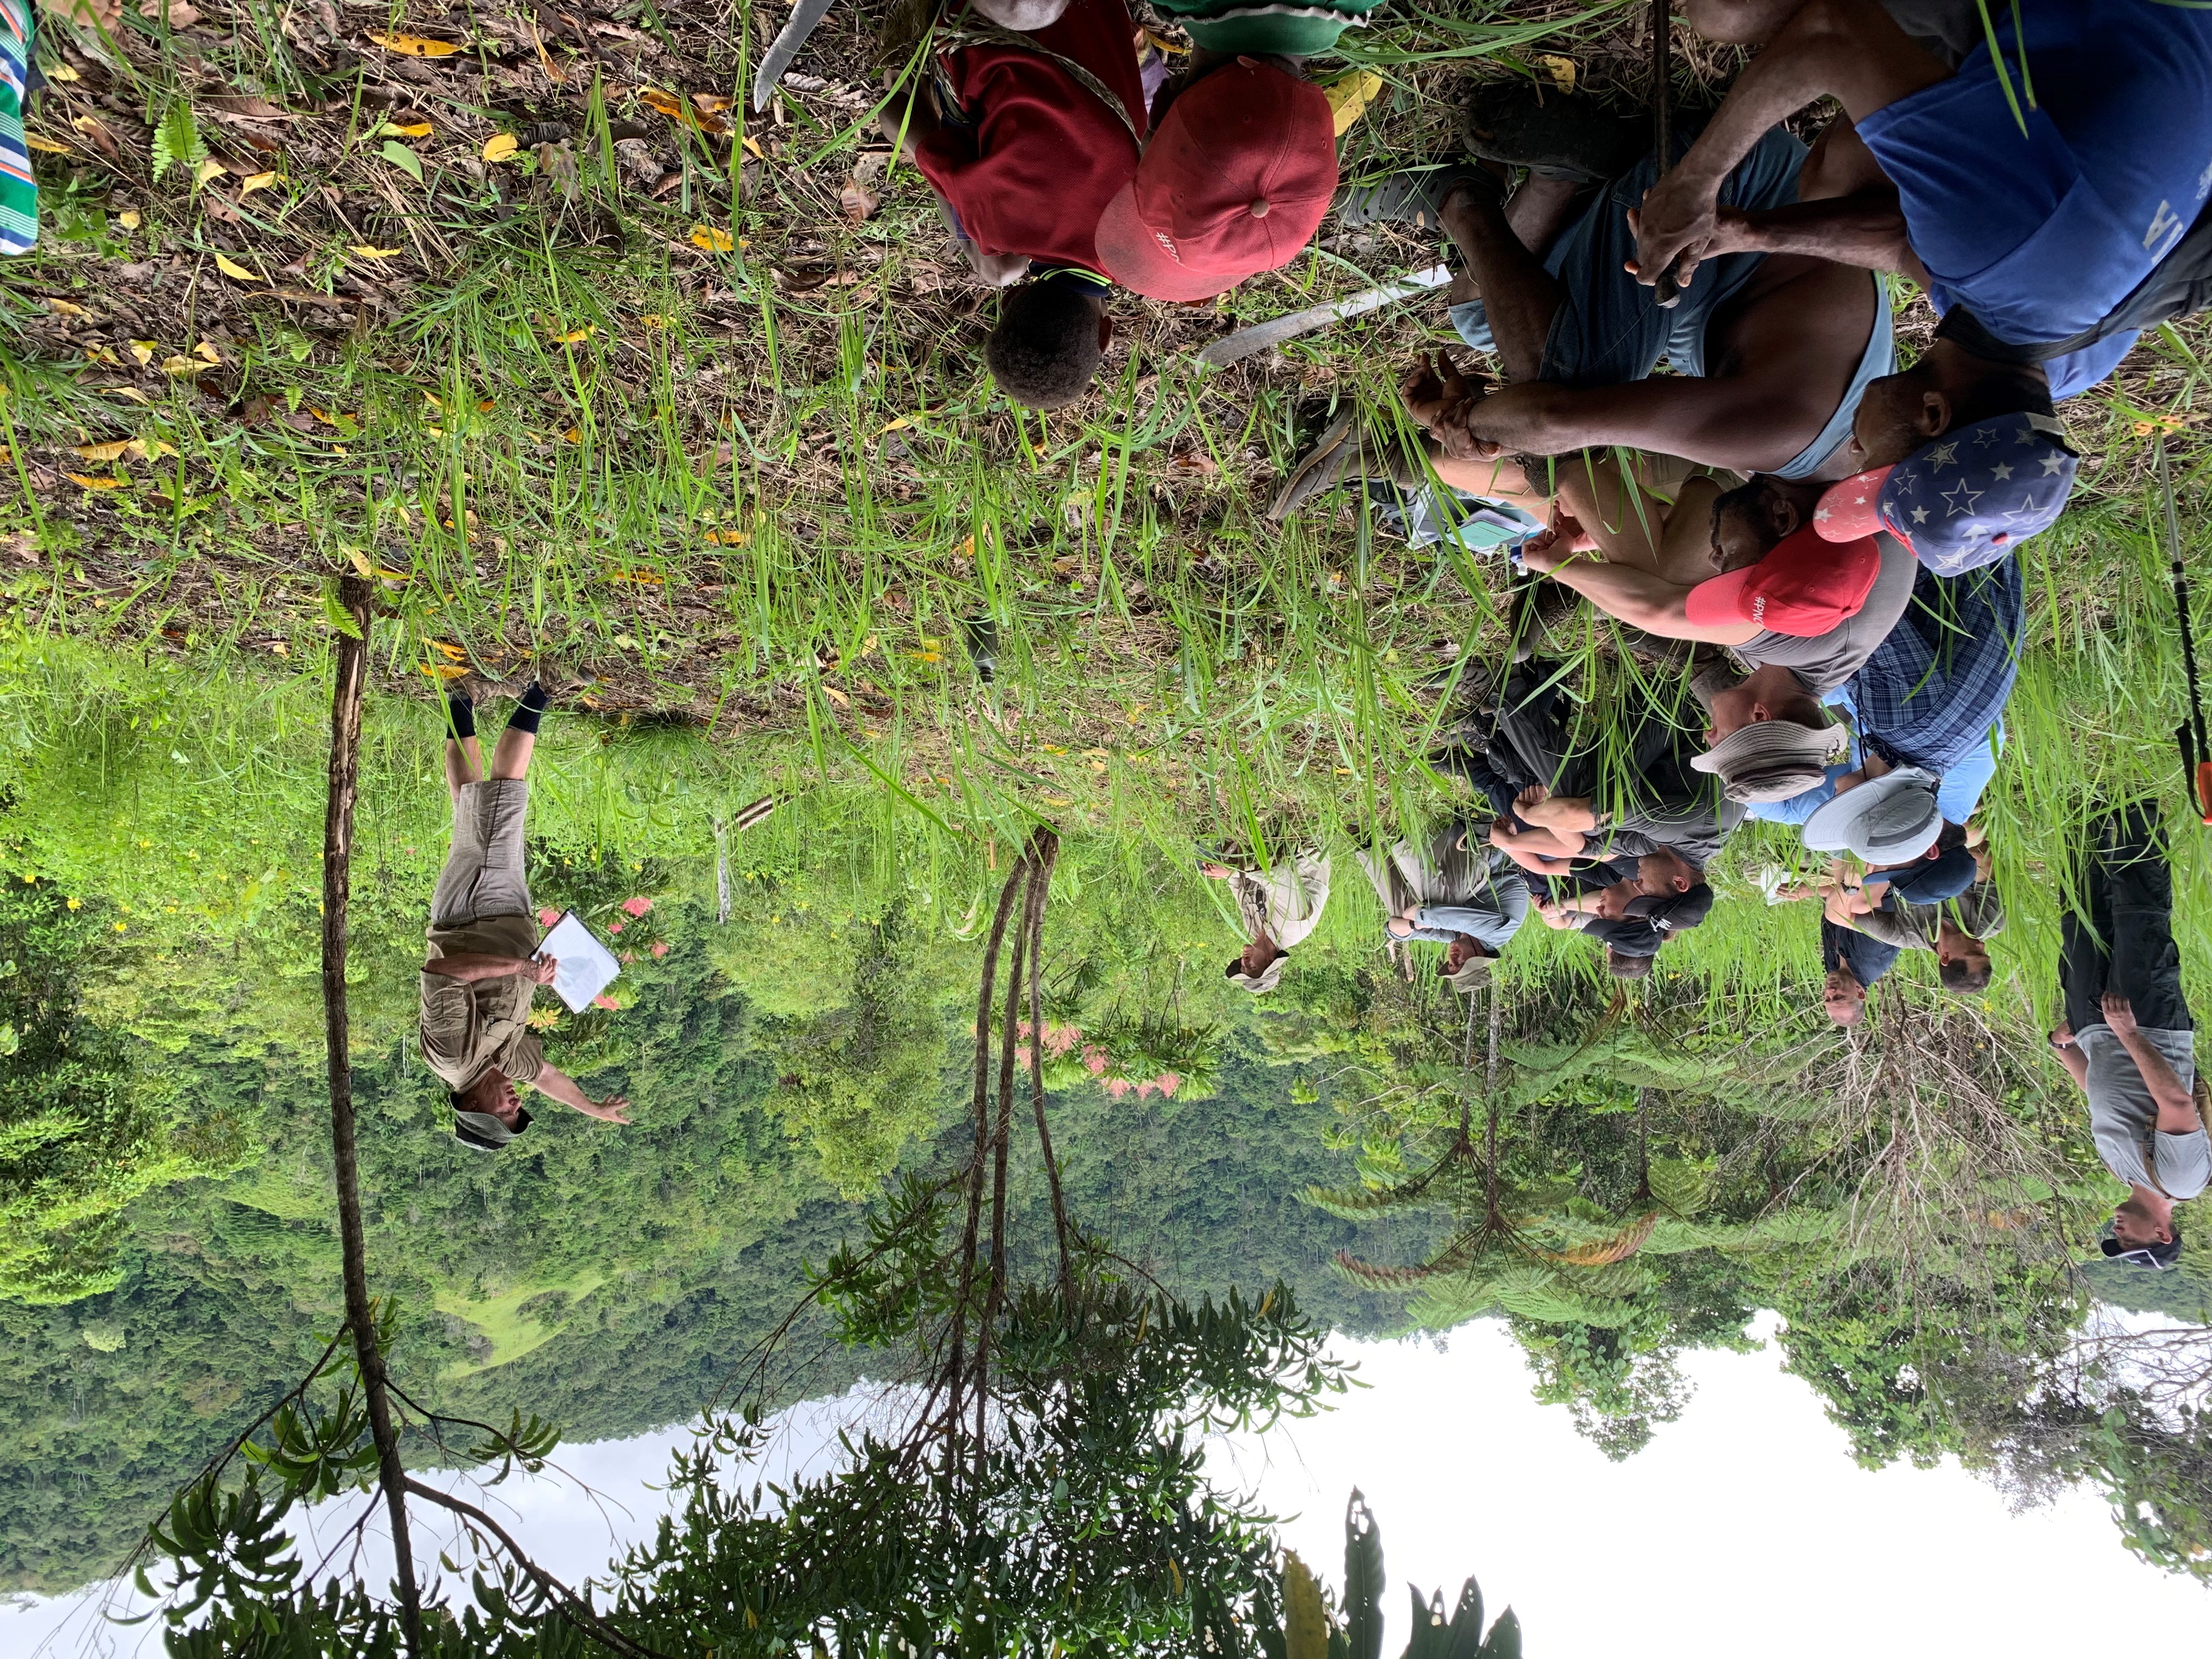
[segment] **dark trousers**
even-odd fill
[[[2069,1021],[2075,1032],[2105,1022],[2100,1001],[2107,991],[2128,998],[2140,1026],[2162,1030],[2193,1030],[2193,1022],[2183,996],[2179,954],[2171,930],[2172,890],[2164,831],[2152,808],[2142,804],[2106,816],[2091,826],[2075,870],[2079,908],[2069,907],[2062,920],[2061,983]]]

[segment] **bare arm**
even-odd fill
[[[2054,1053],[2078,1087],[2087,1093],[2087,1060],[2076,1043],[2069,1024],[2063,1022],[2050,1035],[2050,1042]]]
[[[1905,222],[1894,189],[1869,191],[1843,198],[1796,203],[1785,207],[1750,213],[1721,210],[1713,241],[1706,250],[1708,257],[1737,252],[1804,255],[1874,270],[1901,273],[1923,286],[1929,281],[1926,270],[1907,242]]]
[[[1608,386],[1570,387],[1538,380],[1519,384],[1448,406],[1431,425],[1449,455],[1481,459],[1505,451],[1545,456],[1617,446],[1747,472],[1771,470],[1786,464],[1821,427],[1834,408],[1791,378],[1770,385],[1742,377],[1715,379],[1668,375]]]
[[[1721,107],[1685,157],[1646,195],[1642,206],[1637,258],[1638,278],[1648,283],[1671,265],[1682,281],[1706,252],[1715,228],[1717,196],[1724,179],[1771,126],[1824,95],[1835,95],[1853,123],[1952,74],[1902,30],[1875,0],[1808,0],[1737,78]]]
[[[549,957],[521,959],[475,953],[457,953],[428,959],[422,969],[424,973],[452,978],[468,983],[526,974],[539,984],[550,983],[557,969],[557,961]]]
[[[544,1094],[586,1115],[610,1122],[629,1124],[627,1099],[619,1096],[610,1096],[603,1102],[593,1102],[573,1079],[551,1065],[544,1065],[531,1085]]]
[[[1532,547],[1523,550],[1523,562],[1532,568],[1547,571],[1555,580],[1583,594],[1599,610],[1620,621],[1663,637],[1734,645],[1741,644],[1755,636],[1759,629],[1747,623],[1720,627],[1695,625],[1687,619],[1686,606],[1689,589],[1626,563],[1601,562],[1567,554],[1553,563],[1552,550]]]

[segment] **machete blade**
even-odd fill
[[[757,113],[766,109],[777,83],[833,4],[834,0],[800,0],[775,38],[754,76],[752,106]]]

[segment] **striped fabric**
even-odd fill
[[[15,255],[30,252],[37,238],[37,190],[25,137],[24,114],[28,98],[33,46],[33,20],[29,0],[0,0],[0,254]]]

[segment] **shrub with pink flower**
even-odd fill
[[[550,908],[541,908],[538,913],[538,920],[541,927],[550,928],[559,919],[561,913]]]
[[[625,924],[618,921],[611,921],[606,924],[608,933],[611,935],[618,935],[623,932]]]
[[[671,946],[665,941],[657,941],[650,948],[650,953],[656,959],[665,957],[668,952]]]
[[[634,919],[641,918],[652,909],[653,902],[650,898],[641,896],[629,898],[623,902],[620,908]]]

